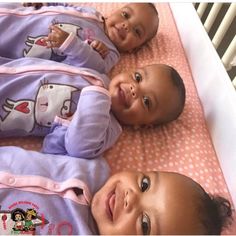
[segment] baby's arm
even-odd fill
[[[65,154],[76,157],[85,158],[94,158],[98,156],[113,145],[116,141],[121,132],[121,128],[117,121],[111,116],[110,111],[111,102],[110,97],[106,89],[96,86],[88,86],[82,90],[79,102],[77,106],[77,110],[73,116],[71,121],[65,121],[64,124],[58,124],[54,126],[52,132],[45,137],[42,150],[44,153],[61,154]]]
[[[102,42],[97,40],[93,40],[90,44],[90,46],[100,54],[102,58],[105,58],[109,51],[109,50],[106,45]]]
[[[69,34],[58,27],[53,25],[51,25],[50,28],[50,32],[47,37],[44,38],[48,45],[47,47],[49,48],[53,48],[54,47],[58,48],[65,42],[69,35]],[[105,58],[109,51],[109,50],[105,44],[104,43],[97,40],[93,40],[92,42],[88,42],[92,48],[100,54],[102,58]]]
[[[105,44],[97,40],[91,42],[85,42],[80,39],[72,33],[68,33],[64,31],[60,28],[54,25],[50,26],[50,32],[47,37],[44,38],[49,48],[59,48],[67,57],[67,63],[70,64],[81,67],[85,67],[92,68],[102,73],[107,73],[117,61],[119,57],[112,52],[109,53],[109,50]],[[98,53],[94,52],[97,51]]]
[[[91,68],[101,73],[105,73],[109,72],[112,67],[116,64],[119,59],[119,56],[116,51],[110,50],[106,57],[104,58],[97,52],[85,41],[83,41],[77,36],[72,33],[70,33],[68,37],[64,43],[62,44],[60,48],[59,47],[60,52],[63,52],[67,57],[64,62],[68,64],[76,66],[81,67]]]

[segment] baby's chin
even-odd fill
[[[119,52],[122,53],[132,52],[132,49],[126,47],[126,46],[119,44],[121,43],[116,41],[118,40],[116,38],[112,40],[111,40],[114,45]]]
[[[121,125],[129,125],[128,121],[127,123],[127,119],[126,119],[118,112],[113,112],[113,113],[115,117]]]

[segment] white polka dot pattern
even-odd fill
[[[180,74],[184,81],[186,88],[186,105],[182,114],[177,120],[166,125],[158,127],[138,130],[130,127],[125,127],[124,131],[115,146],[104,154],[110,164],[113,172],[130,169],[137,170],[155,170],[176,171],[191,177],[198,182],[209,192],[213,194],[219,194],[224,196],[230,198],[227,187],[218,162],[207,128],[204,118],[201,104],[192,78],[190,69],[183,50],[171,11],[167,3],[160,3],[156,5],[159,13],[160,23],[158,35],[134,55],[127,54],[122,56],[121,60],[111,73],[112,76],[124,70],[133,69],[145,65],[156,63],[163,63],[173,66]],[[41,140],[37,138],[19,138],[17,139],[7,139],[1,140],[1,146],[8,145],[12,145],[21,146],[27,149],[40,150]],[[82,5],[87,5],[95,7],[106,15],[123,5],[122,3],[86,3]],[[223,233],[227,234],[236,234],[236,225]]]

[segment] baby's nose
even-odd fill
[[[122,28],[126,30],[127,31],[129,31],[129,26],[127,22],[125,22],[122,24]]]
[[[132,84],[130,84],[130,91],[133,98],[136,98],[138,95],[138,89],[136,85]]]
[[[124,203],[124,207],[125,211],[130,212],[133,208],[134,207],[136,206],[137,208],[137,197],[135,193],[130,189],[129,189],[125,191]]]

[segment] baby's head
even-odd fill
[[[158,13],[155,7],[152,3],[130,3],[112,13],[109,17],[105,18],[105,31],[110,39],[120,52],[131,52],[139,48],[148,41],[155,36],[158,29],[159,22]]]
[[[171,67],[163,64],[155,64],[143,67],[134,71],[130,71],[119,74],[112,78],[109,87],[109,91],[111,95],[112,103],[111,109],[113,113],[120,122],[121,124],[130,125],[138,125],[163,124],[175,120],[181,113],[183,109],[185,101],[185,87],[181,78],[177,71]]]
[[[118,235],[139,234],[143,235],[174,234],[178,235],[185,234],[191,235],[196,234],[200,235],[205,234],[220,234],[224,225],[230,218],[232,213],[229,201],[223,198],[214,198],[209,196],[200,185],[192,180],[192,179],[180,174],[169,172],[128,172],[121,172],[112,176],[106,183],[95,195],[92,201],[92,213],[97,223],[100,234],[110,235],[114,234]]]

